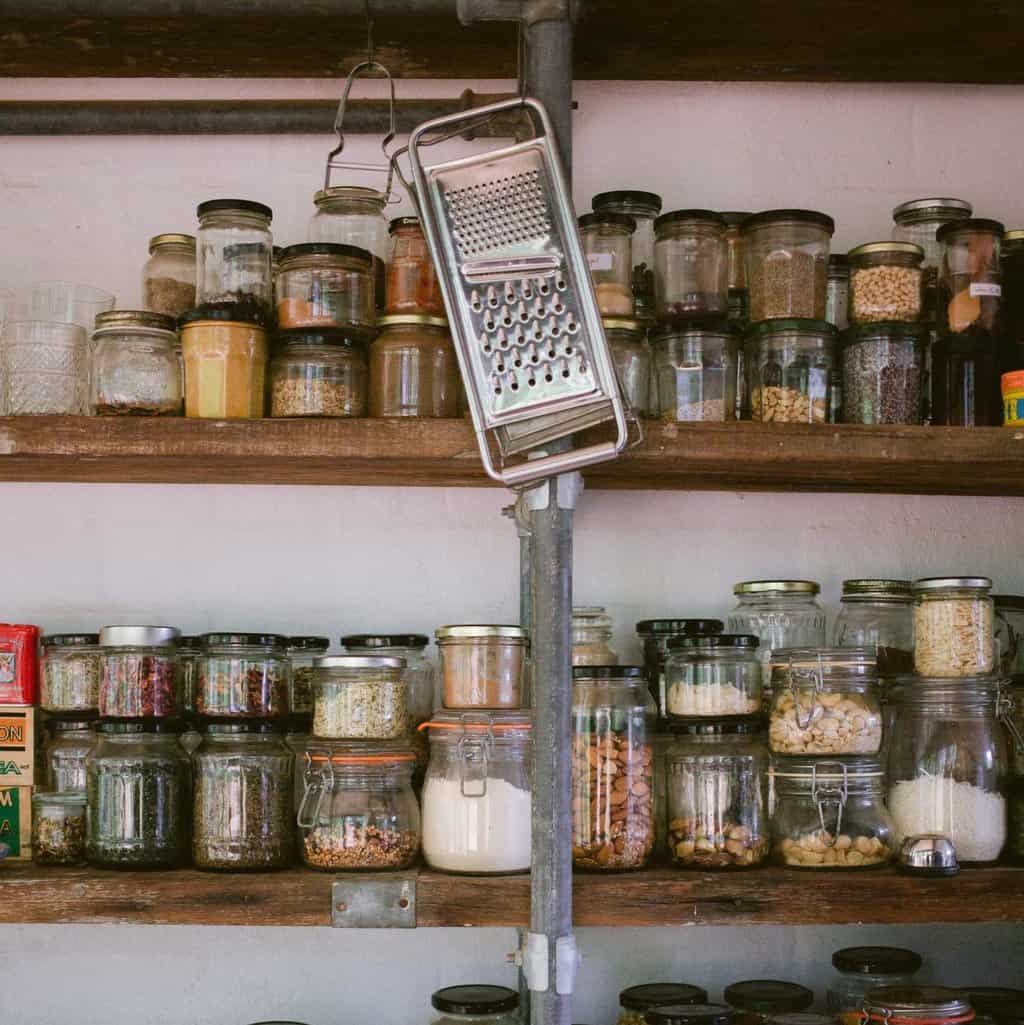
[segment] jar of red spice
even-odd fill
[[[279,719],[289,712],[288,693],[290,673],[287,637],[273,634],[211,633],[202,636],[196,684],[197,714],[211,718],[244,718]]]
[[[177,718],[182,712],[179,682],[180,660],[177,646],[180,631],[175,627],[144,625],[104,626],[99,632],[100,664],[99,715],[104,718],[123,719],[148,719]]]
[[[442,317],[446,315],[436,270],[418,217],[405,216],[391,220],[389,227],[391,242],[390,259],[387,267],[386,290],[386,314],[407,314]]]

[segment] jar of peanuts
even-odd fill
[[[924,250],[914,243],[901,241],[886,241],[865,244],[850,250],[848,254],[850,277],[848,300],[848,322],[852,325],[889,321],[919,321],[922,313],[922,269]]]
[[[825,424],[830,406],[830,380],[835,366],[836,328],[825,321],[800,318],[785,318],[759,322],[752,325],[745,344],[744,361],[751,419],[755,421]]]

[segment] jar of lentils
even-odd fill
[[[990,674],[995,668],[994,606],[990,592],[993,583],[988,577],[942,577],[921,579],[914,582],[914,669],[920,676],[955,678]]]
[[[41,637],[42,656],[40,663],[40,707],[51,714],[89,716],[97,714],[98,708],[100,677],[99,634],[53,634]]]
[[[848,252],[850,276],[848,318],[850,325],[889,321],[919,321],[922,310],[922,267],[925,250],[911,242],[885,241],[861,245]]]
[[[831,377],[835,364],[836,329],[826,321],[793,318],[768,320],[753,324],[747,337],[744,361],[747,377],[747,391],[751,420],[764,422],[825,424],[829,415]]]
[[[272,634],[211,633],[201,636],[202,650],[197,678],[197,710],[199,715],[211,718],[249,718],[269,720],[279,719],[287,714],[289,677],[288,637]]]
[[[98,706],[100,716],[106,718],[176,719],[181,715],[180,662],[177,647],[180,630],[165,626],[108,626],[102,628],[99,635],[101,677]]]

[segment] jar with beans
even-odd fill
[[[45,724],[48,737],[44,750],[46,788],[53,792],[84,792],[86,788],[86,757],[96,741],[95,724],[92,720],[50,719]]]
[[[650,858],[654,844],[653,811],[653,752],[646,735],[646,692],[643,669],[638,666],[607,666],[603,667],[576,667],[573,672],[573,741],[572,784],[573,824],[573,865],[592,870],[622,870],[642,868]]]
[[[769,320],[753,324],[747,337],[744,360],[751,420],[764,422],[825,424],[829,417],[831,376],[835,363],[836,329],[825,320],[791,319]]]
[[[572,610],[572,666],[600,666],[617,665],[618,656],[611,646],[612,634],[612,620],[603,606],[574,606]]]
[[[293,636],[288,638],[289,682],[289,710],[291,714],[311,718],[313,710],[313,698],[312,683],[316,660],[326,654],[330,643],[328,637],[314,636]]]
[[[761,710],[761,664],[757,652],[759,642],[757,636],[740,634],[721,634],[707,637],[681,637],[671,639],[668,644],[666,714],[671,718],[741,716],[755,714]]]
[[[199,715],[214,718],[238,718],[279,719],[288,713],[289,663],[287,653],[288,637],[273,634],[211,633],[201,636],[202,651],[197,674],[197,711]]]
[[[603,317],[633,317],[634,309],[631,277],[633,264],[631,242],[637,224],[631,216],[604,211],[585,214],[579,218],[579,228],[584,252],[594,285],[599,311]]]
[[[922,420],[922,399],[925,353],[927,341],[926,329],[919,325],[893,322],[880,322],[851,327],[840,338],[842,353],[842,415],[844,423],[883,424],[919,424]]]
[[[442,294],[435,266],[418,217],[407,216],[394,219],[390,222],[388,231],[391,239],[390,256],[387,267],[385,313],[394,314],[445,317],[445,310]]]
[[[725,219],[715,211],[694,209],[673,211],[662,215],[655,221],[655,286],[657,319],[662,322],[673,323],[722,318],[728,314],[728,255]]]
[[[442,317],[414,314],[387,315],[379,319],[380,333],[370,347],[369,416],[374,417],[454,418],[457,413],[458,391],[461,378],[456,354],[446,320]]]
[[[715,619],[660,618],[641,621],[636,624],[635,628],[643,647],[644,668],[650,692],[656,703],[661,715],[665,715],[666,701],[666,689],[665,668],[669,653],[668,645],[673,637],[706,636],[722,633],[723,621]]]
[[[836,973],[827,990],[828,1010],[841,1025],[859,1025],[864,998],[872,990],[888,986],[910,986],[923,963],[921,956],[912,950],[893,947],[862,946],[840,949],[833,954],[832,961]]]
[[[843,580],[839,611],[834,628],[834,643],[837,648],[867,648],[876,650],[879,678],[889,678],[911,672],[913,668],[913,614],[911,581],[905,580],[865,579]]]
[[[619,1013],[617,1025],[644,1025],[644,1013],[653,1008],[672,1005],[691,1005],[706,1004],[708,997],[707,991],[701,987],[682,983],[650,983],[628,987],[619,993]]]
[[[313,693],[313,737],[326,739],[391,740],[407,737],[410,731],[407,684],[405,677],[406,663],[404,658],[380,655],[342,655],[315,659],[312,679]]]
[[[623,398],[637,415],[645,415],[649,412],[651,388],[651,348],[647,339],[647,331],[643,322],[635,318],[619,318],[603,317],[602,321]]]
[[[100,717],[109,718],[177,718],[181,715],[180,666],[177,646],[180,630],[164,626],[108,626],[102,628],[99,634],[101,676],[98,705]]]
[[[812,1005],[814,998],[812,991],[796,983],[777,980],[750,980],[732,984],[725,988],[723,995],[726,1003],[737,1011],[736,1025],[763,1025],[771,1015],[803,1011]]]
[[[592,201],[592,209],[598,213],[613,213],[633,217],[636,227],[631,239],[632,261],[632,274],[631,279],[635,316],[646,323],[654,320],[655,293],[654,276],[654,224],[662,208],[661,196],[650,192],[635,190],[616,190],[595,195]]]
[[[517,709],[523,704],[526,657],[528,653],[528,640],[525,630],[518,626],[504,625],[452,625],[438,628],[436,638],[440,653],[443,691],[442,699],[444,707],[450,709]]]
[[[652,344],[654,367],[654,387],[659,415],[668,422],[713,421],[730,421],[736,418],[737,362],[737,337],[729,331],[722,329],[679,328],[665,324],[652,332]]]
[[[41,637],[42,656],[40,662],[40,707],[51,714],[88,716],[97,714],[101,671],[98,634],[53,634]]]
[[[35,864],[46,866],[72,866],[82,864],[85,859],[86,814],[86,795],[82,792],[43,793],[37,792],[32,795],[32,859]]]
[[[850,325],[873,323],[880,321],[919,321],[922,308],[922,266],[925,250],[910,242],[886,241],[864,244],[849,251],[850,282],[848,316]]]
[[[278,332],[269,369],[270,417],[361,417],[366,415],[368,396],[368,371],[362,338],[348,330],[306,328]]]
[[[994,605],[991,594],[992,581],[986,577],[941,577],[920,579],[914,582],[914,667],[919,675],[931,677],[967,677],[991,673],[995,667]]]

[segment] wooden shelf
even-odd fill
[[[576,875],[574,921],[577,926],[771,925],[882,923],[971,923],[1024,921],[1024,870],[1012,868],[974,869],[947,880],[916,880],[887,869],[852,873],[815,873],[770,868],[730,874],[708,874],[660,869],[621,875]],[[130,873],[84,869],[42,869],[8,863],[0,866],[0,923],[86,923],[329,926],[332,876],[300,869],[264,874],[216,874],[187,870],[159,873]],[[522,926],[529,922],[529,877],[460,877],[420,871],[416,891],[417,924],[421,927]]]
[[[463,420],[415,421],[384,420],[226,421],[68,417],[0,417],[0,481],[486,486],[492,484],[482,471],[471,426]],[[752,424],[670,424],[646,422],[644,442],[615,462],[594,467],[585,474],[590,488],[817,491],[1024,496],[1024,431],[1000,428],[973,429]]]

